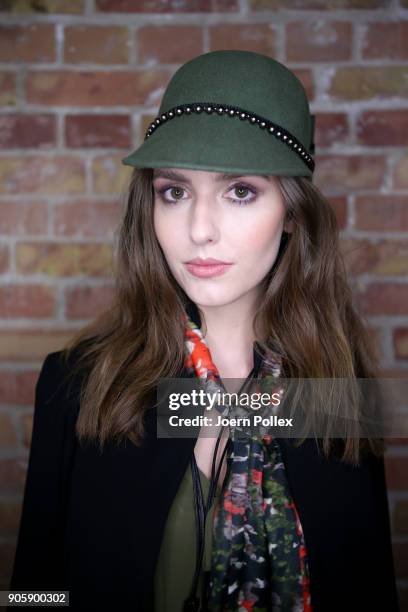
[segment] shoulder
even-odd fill
[[[62,359],[63,351],[56,351],[47,354],[43,361],[37,381],[36,389],[37,391],[46,388],[53,389],[64,379],[67,372],[67,369]]]
[[[65,359],[65,351],[61,350],[48,353],[43,360],[40,376],[46,375],[51,378],[60,378],[65,376],[74,365],[78,356],[78,352],[76,351],[70,355],[69,359]]]
[[[65,416],[69,415],[76,417],[79,411],[80,395],[83,375],[74,370],[77,357],[77,353],[73,353],[67,360],[63,350],[47,353],[42,364],[37,381],[35,389],[35,418],[38,420],[49,415],[54,416],[58,413],[59,416]]]

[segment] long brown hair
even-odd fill
[[[80,410],[76,424],[78,440],[97,439],[102,447],[109,440],[127,438],[138,446],[143,438],[145,412],[152,403],[158,378],[178,376],[184,357],[184,327],[182,315],[188,298],[172,275],[156,237],[153,222],[153,169],[134,169],[130,181],[126,206],[119,230],[115,259],[115,292],[111,305],[89,324],[77,332],[64,348],[62,356],[70,364],[69,375],[86,372],[80,393]],[[285,203],[287,218],[293,220],[293,234],[284,234],[275,264],[263,282],[262,298],[253,323],[254,329],[266,354],[278,352],[282,358],[282,376],[289,378],[346,378],[376,378],[378,374],[377,358],[362,318],[355,307],[339,247],[336,217],[329,202],[306,177],[276,177]],[[361,449],[366,445],[378,456],[385,452],[382,438],[358,439],[351,431],[345,437],[343,460],[358,463]],[[351,423],[359,422],[359,401],[347,402]],[[327,457],[336,443],[328,437],[324,441],[324,451]],[[344,398],[337,398],[340,405],[344,405]]]

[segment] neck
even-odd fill
[[[235,303],[221,306],[199,306],[205,318],[202,327],[204,337],[209,347],[214,362],[220,372],[224,372],[224,376],[237,378],[246,377],[253,367],[253,343],[256,338],[253,330],[254,306],[253,302],[241,300],[239,304]]]

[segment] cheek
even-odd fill
[[[178,242],[176,238],[177,233],[179,230],[179,224],[174,223],[172,216],[170,215],[163,214],[159,207],[156,207],[153,216],[154,228],[157,239],[161,247],[165,254],[173,252]]]
[[[242,250],[247,253],[250,258],[268,257],[278,252],[284,223],[283,216],[275,216],[268,218],[263,217],[248,224],[241,224],[237,225],[235,234],[237,242],[242,246]]]

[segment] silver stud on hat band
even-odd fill
[[[157,116],[146,131],[145,140],[151,136],[158,127],[168,120],[180,115],[194,113],[198,114],[204,111],[208,114],[214,113],[221,116],[225,114],[230,117],[234,117],[238,116],[241,120],[246,120],[253,125],[257,124],[261,129],[265,129],[268,133],[273,135],[292,149],[313,173],[315,164],[313,159],[304,147],[300,141],[295,138],[292,134],[278,125],[254,113],[250,112],[238,107],[215,103],[200,102],[195,103],[179,105]]]

